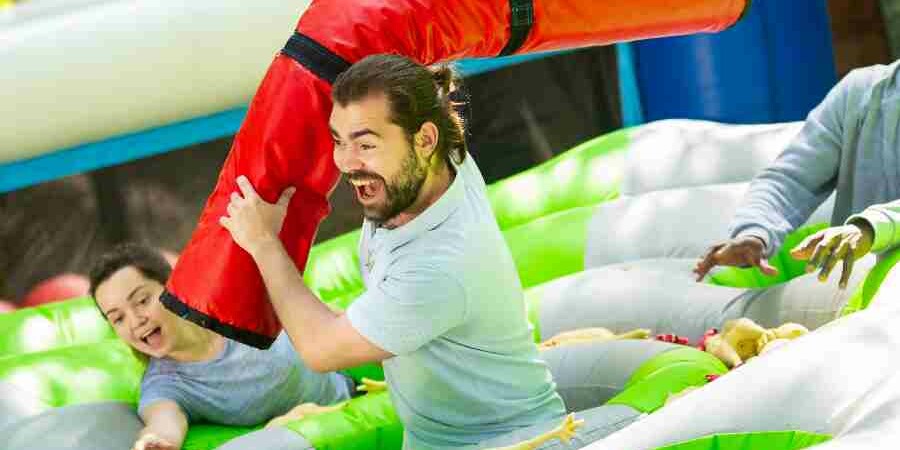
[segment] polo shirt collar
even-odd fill
[[[419,237],[426,232],[437,227],[447,219],[464,202],[465,192],[464,168],[454,163],[456,174],[451,184],[438,200],[413,219],[402,226],[389,230],[383,229],[384,242],[391,249],[397,248]],[[373,231],[377,229],[370,221],[369,225]],[[472,156],[466,155],[467,159]]]

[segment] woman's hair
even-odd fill
[[[145,277],[165,285],[171,272],[172,268],[160,252],[153,248],[135,243],[125,243],[115,247],[110,251],[102,255],[92,268],[89,275],[90,283],[89,293],[93,298],[99,285],[121,269],[127,267],[133,267]]]
[[[459,82],[448,64],[429,68],[400,55],[382,54],[367,57],[352,65],[349,69],[338,76],[333,85],[332,92],[333,101],[342,106],[358,101],[373,93],[383,93],[389,102],[391,121],[402,128],[410,141],[425,122],[432,122],[437,127],[439,136],[436,153],[449,165],[451,159],[458,164],[464,160],[467,151],[463,123],[451,99],[451,93]]]

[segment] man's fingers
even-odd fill
[[[699,261],[695,267],[694,272],[697,276],[695,281],[701,281],[706,274],[715,266],[715,259],[718,252],[723,246],[722,244],[718,244],[711,247],[703,258]]]
[[[801,260],[809,260],[817,244],[821,241],[824,236],[825,229],[806,238],[789,252],[794,259]]]
[[[834,251],[829,252],[828,256],[824,260],[822,268],[818,277],[819,281],[826,281],[830,275],[831,272],[839,260],[840,260],[847,254],[848,245],[846,242],[842,242]]]
[[[285,207],[289,204],[292,197],[296,191],[296,187],[287,187],[282,193],[277,203],[281,206]]]
[[[219,218],[219,222],[221,226],[230,232],[231,232],[231,221],[230,217],[226,216],[222,216]]]
[[[767,259],[759,252],[747,249],[742,254],[743,259],[742,263],[748,266],[757,267],[766,275],[771,276],[777,275],[777,269],[770,265]]]
[[[237,207],[235,203],[231,202],[227,205],[226,210],[227,214],[230,218],[235,216],[237,211]]]
[[[829,256],[836,241],[839,235],[823,238],[816,246],[814,251],[806,266],[806,272],[809,273],[815,270],[815,268],[822,266],[828,256]]]
[[[849,250],[844,256],[843,261],[842,273],[839,282],[839,289],[846,289],[850,276],[852,272],[855,261],[854,252]]]
[[[246,176],[240,175],[236,180],[237,184],[243,195],[243,197],[249,200],[252,199],[259,199],[259,196]]]
[[[778,275],[778,269],[770,264],[767,258],[760,258],[759,265],[760,270],[767,276],[774,276]]]

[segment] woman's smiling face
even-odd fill
[[[156,358],[166,357],[175,346],[179,319],[164,308],[159,299],[164,287],[161,283],[146,277],[134,266],[127,266],[120,269],[96,287],[95,298],[98,306],[119,337],[137,351]]]

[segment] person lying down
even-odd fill
[[[168,311],[158,300],[172,267],[155,249],[133,244],[124,244],[103,255],[90,272],[90,292],[100,310],[119,337],[137,352],[148,357],[148,365],[142,380],[138,412],[145,425],[136,440],[132,450],[181,449],[190,422],[208,422],[227,425],[256,425],[287,413],[299,404],[310,403],[328,406],[349,399],[354,389],[354,381],[339,372],[317,373],[306,367],[296,353],[287,335],[282,333],[268,350],[260,350],[221,336],[181,318]]]

